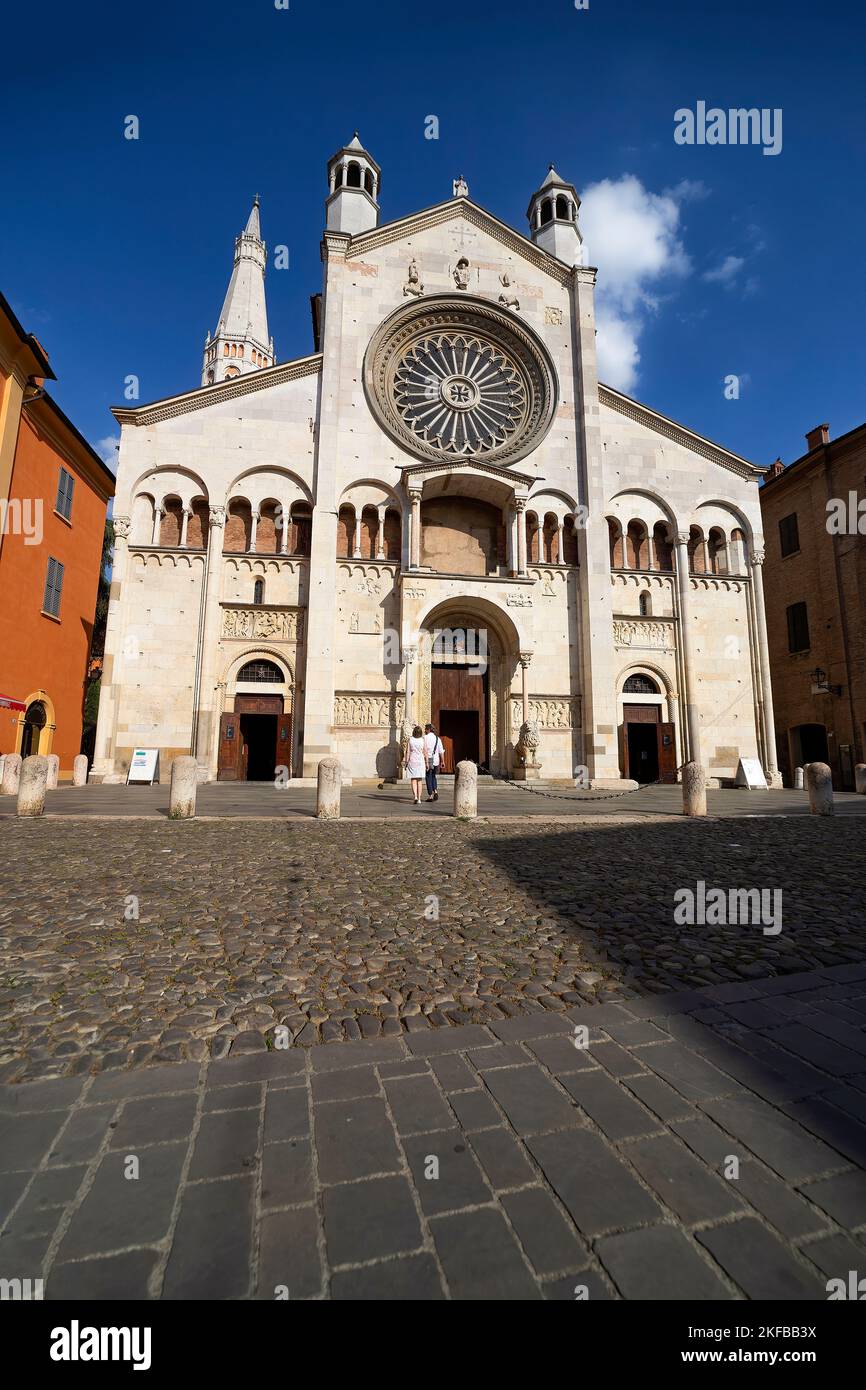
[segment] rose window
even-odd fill
[[[421,339],[406,350],[395,370],[393,391],[396,408],[412,432],[425,442],[455,455],[476,455],[506,444],[525,420],[528,401],[527,387],[516,365],[496,345],[471,336],[440,334]]]
[[[510,312],[482,299],[442,294],[425,296],[424,300],[400,307],[379,326],[366,351],[364,370],[365,389],[370,408],[381,426],[406,452],[424,460],[460,462],[478,461],[510,465],[532,452],[551,426],[556,404],[555,370],[544,346],[531,329]]]

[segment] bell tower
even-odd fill
[[[206,336],[202,372],[202,385],[210,385],[257,370],[274,365],[274,343],[269,334],[265,294],[266,247],[260,232],[260,201],[257,194],[244,230],[236,239],[233,270],[215,333]]]
[[[326,230],[356,235],[375,228],[379,221],[379,193],[381,172],[379,167],[362,145],[356,131],[351,142],[333,155],[328,163],[329,195],[326,204]]]
[[[578,214],[580,199],[573,184],[563,181],[551,163],[547,175],[540,188],[532,195],[527,212],[531,238],[534,244],[568,265],[583,264],[582,238],[578,225]]]

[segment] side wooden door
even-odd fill
[[[291,714],[280,714],[277,719],[277,726],[275,760],[276,767],[286,767],[290,778],[292,774],[292,727]]]
[[[241,732],[240,715],[233,713],[223,713],[220,722],[220,731],[217,781],[235,781],[242,780],[241,773],[243,757],[243,746]]]
[[[659,781],[668,784],[676,782],[677,775],[676,762],[676,749],[674,725],[671,721],[657,725]]]

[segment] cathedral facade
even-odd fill
[[[268,329],[258,199],[236,244],[234,268],[220,319],[205,343],[200,388],[153,404],[114,411],[122,427],[115,511],[116,549],[93,777],[123,781],[134,747],[159,748],[164,769],[175,755],[194,753],[204,780],[310,779],[323,756],[337,755],[353,780],[399,776],[407,726],[432,720],[444,740],[448,767],[467,757],[500,776],[606,787],[676,778],[684,761],[698,759],[719,783],[734,778],[740,758],[760,759],[771,783],[778,780],[761,574],[760,468],[597,381],[593,269],[583,264],[577,191],[552,168],[529,204],[527,237],[472,202],[462,178],[447,201],[380,226],[380,169],[356,137],[329,160],[321,295],[313,296],[314,352],[297,360],[279,362]]]

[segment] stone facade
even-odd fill
[[[623,725],[642,699],[674,733],[676,767],[697,756],[713,777],[733,777],[739,757],[759,757],[773,775],[772,712],[760,585],[762,546],[757,467],[596,381],[593,269],[581,265],[577,193],[553,171],[530,203],[530,239],[474,204],[460,183],[450,200],[380,227],[377,167],[355,138],[330,163],[318,352],[117,415],[122,427],[117,502],[118,533],[95,776],[121,777],[135,745],[159,746],[165,759],[193,751],[205,776],[217,776],[225,717],[256,687],[245,675],[267,669],[261,689],[292,712],[290,770],[310,778],[323,757],[336,755],[356,780],[399,774],[401,724],[441,714],[444,686],[477,693],[446,698],[462,709],[475,699],[482,763],[513,776],[522,725],[537,727],[544,778],[618,786],[626,772]],[[647,687],[633,701],[623,687],[634,676]]]

